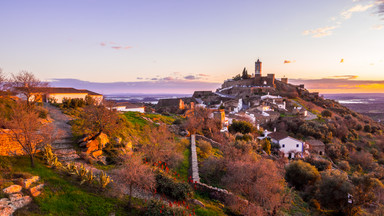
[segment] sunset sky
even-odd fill
[[[384,5],[384,0],[274,0],[270,1],[264,0],[127,0],[116,1],[88,0],[33,0],[1,0],[0,5],[0,68],[8,74],[26,70],[45,80],[52,80],[55,85],[71,85],[71,83],[91,83],[95,91],[98,85],[111,86],[116,82],[120,82],[114,90],[100,89],[102,93],[132,92],[151,93],[190,93],[194,90],[213,89],[225,80],[241,72],[245,66],[251,74],[254,70],[254,63],[259,57],[263,64],[263,73],[275,73],[278,78],[286,76],[295,84],[304,83],[309,88],[323,93],[376,92],[384,92],[384,17],[378,13],[378,8]]]

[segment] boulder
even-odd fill
[[[32,202],[32,198],[29,196],[24,196],[20,198],[14,201],[13,201],[11,205],[16,209],[22,208],[23,207],[31,203]]]
[[[23,197],[23,194],[19,193],[14,193],[16,194],[10,194],[9,197],[10,201],[13,202]]]
[[[38,181],[39,181],[40,177],[38,176],[33,176],[33,177],[26,179],[23,181],[23,188],[28,189],[31,185],[32,184]]]
[[[36,197],[40,195],[41,193],[42,188],[43,190],[44,184],[39,184],[41,185],[38,185],[34,187],[29,189],[30,194],[34,197]]]
[[[105,133],[101,133],[97,138],[99,142],[101,150],[103,148],[104,148],[107,143],[109,143],[109,139],[107,135]]]
[[[191,201],[196,205],[201,206],[199,207],[205,208],[204,202],[203,204],[201,201],[194,199]]]
[[[3,205],[5,206],[0,205],[0,215],[3,216],[12,216],[12,214],[13,214],[15,210],[10,206],[8,205]]]
[[[90,154],[94,151],[99,150],[99,146],[100,144],[98,140],[91,140],[86,143],[86,148],[88,148],[84,151],[88,154]]]
[[[98,150],[91,153],[91,155],[95,158],[97,158],[102,155],[103,151],[102,153],[102,150]]]
[[[4,193],[7,194],[19,193],[22,189],[23,188],[19,185],[12,185],[4,189],[3,190]]]

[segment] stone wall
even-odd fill
[[[203,140],[210,143],[212,147],[217,148],[218,148],[222,145],[221,144],[215,141],[204,136],[203,136],[196,134],[195,137],[196,135],[196,140]]]
[[[248,201],[239,197],[224,189],[222,189],[205,184],[200,182],[199,174],[197,157],[196,148],[196,139],[203,140],[209,142],[210,142],[213,147],[217,147],[221,145],[221,144],[203,136],[199,135],[191,135],[191,153],[192,175],[193,185],[195,189],[208,194],[211,199],[215,199],[220,201],[226,204],[231,204],[235,202],[237,203],[241,203],[245,206],[248,205]]]
[[[13,140],[10,130],[6,129],[1,129],[0,132],[0,156],[22,155],[24,155],[25,154],[20,144]]]

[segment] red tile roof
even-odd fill
[[[272,133],[271,133],[267,136],[278,141],[283,139],[289,136],[285,133],[281,132],[274,132]]]

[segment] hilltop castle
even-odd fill
[[[262,76],[262,62],[258,59],[255,63],[255,74],[248,78],[244,79],[245,78],[239,79],[229,79],[224,82],[221,87],[221,89],[229,88],[230,87],[238,87],[242,86],[251,87],[249,86],[256,87],[268,87],[275,88],[275,74],[267,74],[267,76]],[[284,77],[284,81],[282,78],[282,82],[288,83],[288,79]]]

